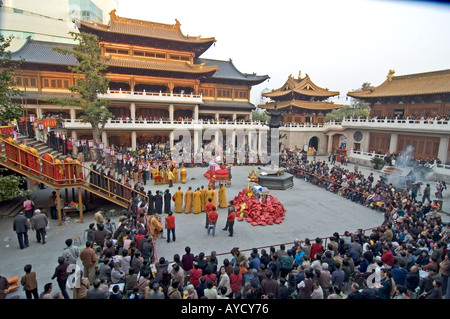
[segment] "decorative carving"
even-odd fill
[[[388,81],[391,82],[393,77],[395,73],[395,70],[391,69],[390,71],[389,69],[389,72],[387,76]]]

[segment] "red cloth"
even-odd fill
[[[175,216],[173,215],[169,216],[168,215],[165,219],[166,223],[166,229],[171,229],[175,228]]]
[[[208,202],[205,206],[205,211],[207,212],[212,211],[212,209],[214,205],[212,202]]]
[[[202,273],[202,269],[199,269],[193,268],[189,271],[190,277],[190,282],[195,288],[200,282],[200,278],[203,274]]]
[[[313,243],[311,246],[311,252],[310,257],[311,255],[311,260],[315,260],[316,259],[315,256],[317,253],[322,253],[323,247],[322,245],[317,243]]]
[[[241,290],[242,286],[242,275],[240,272],[237,276],[233,273],[229,275],[230,280],[230,284],[232,292],[235,293]]]
[[[217,211],[213,210],[208,213],[208,219],[210,223],[212,223],[217,222],[218,218],[218,214]]]
[[[235,219],[235,212],[231,212],[227,217],[227,219],[229,222],[233,222]]]
[[[394,258],[393,254],[391,250],[386,251],[388,252],[383,253],[382,258],[381,256],[381,261],[386,264],[390,266],[393,266],[394,262]]]

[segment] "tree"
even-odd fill
[[[256,108],[258,109],[252,111],[252,120],[255,121],[267,122],[270,120],[270,116],[261,109],[260,108]]]
[[[342,121],[345,116],[345,118],[352,117],[368,117],[370,113],[370,107],[369,103],[364,102],[360,100],[352,98],[350,105],[344,105],[344,107],[340,109],[334,110],[326,115],[326,121]],[[371,87],[371,84],[367,82],[363,82],[361,89],[367,88]]]
[[[20,66],[21,61],[13,62],[11,60],[11,54],[7,50],[13,38],[12,36],[6,38],[0,34],[0,110],[0,125],[8,125],[10,121],[17,119],[23,114],[23,108],[21,104],[14,102],[11,98],[15,96],[21,96],[22,92],[16,88],[15,89],[16,84],[15,80],[16,74],[15,70]]]
[[[0,33],[0,118],[1,125],[8,125],[13,120],[17,119],[22,115],[23,111],[21,104],[14,102],[11,98],[15,96],[19,96],[23,93],[15,87],[15,78],[16,74],[15,71],[19,66],[21,61],[15,62],[11,62],[11,54],[7,50],[13,37],[5,38]],[[8,174],[8,170],[4,168],[0,168],[0,201],[9,200],[26,194],[29,192],[20,188],[27,180],[24,176],[12,174]]]
[[[78,61],[77,65],[68,67],[70,71],[77,73],[78,76],[75,85],[69,87],[69,90],[78,94],[79,99],[64,100],[58,99],[49,101],[63,105],[73,105],[80,106],[84,113],[81,117],[82,122],[91,124],[95,148],[101,141],[101,136],[108,119],[113,116],[108,109],[109,101],[98,99],[98,94],[102,94],[106,93],[109,85],[109,81],[105,74],[107,67],[101,54],[101,50],[97,36],[92,34],[69,32],[79,44],[70,49],[66,49],[55,47],[54,50],[62,54],[73,55]]]

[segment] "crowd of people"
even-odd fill
[[[247,254],[234,247],[220,263],[216,251],[211,251],[207,256],[204,251],[194,252],[186,245],[185,251],[173,256],[155,256],[153,242],[160,239],[161,229],[161,214],[135,214],[130,211],[124,211],[117,228],[111,228],[110,222],[97,212],[84,248],[80,252],[69,239],[54,271],[61,291],[51,295],[52,283],[45,285],[41,298],[68,298],[65,281],[71,274],[66,269],[80,260],[83,266],[78,286],[73,286],[73,299],[93,298],[128,299],[399,299],[441,299],[449,297],[450,255],[450,225],[442,222],[436,201],[419,201],[410,191],[393,189],[392,185],[387,185],[381,180],[376,181],[372,174],[366,177],[358,171],[350,172],[349,168],[336,165],[329,168],[327,162],[301,161],[290,157],[288,168],[298,176],[319,187],[325,187],[330,191],[371,208],[384,211],[384,223],[367,233],[360,229],[342,234],[333,233],[330,237],[300,240],[296,239],[293,243],[265,249],[253,249]],[[23,281],[30,284],[29,299],[38,294],[31,270],[31,265],[27,264]],[[370,195],[380,195],[379,199]],[[166,217],[172,217],[171,211]]]

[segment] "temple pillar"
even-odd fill
[[[131,103],[130,104],[130,119],[135,120],[136,116],[136,107],[134,102],[133,102]]]
[[[169,107],[169,116],[170,122],[173,122],[174,120],[174,108],[173,104],[170,104]]]
[[[108,136],[107,132],[103,131],[102,134],[102,141],[105,148],[108,147]]]
[[[397,153],[398,135],[397,133],[392,133],[391,136],[390,140],[389,153],[391,154],[393,154]]]
[[[74,122],[76,118],[76,116],[75,107],[71,107],[70,112],[70,116],[71,122]]]
[[[170,149],[172,149],[174,146],[174,132],[172,131],[170,131],[169,136]]]
[[[131,134],[131,144],[132,150],[136,150],[137,140],[137,135],[136,131],[132,131]]]
[[[447,137],[441,137],[440,140],[438,152],[437,156],[442,163],[446,163],[449,159],[447,158],[448,154],[449,144],[449,138]]]
[[[194,106],[194,119],[193,117],[194,123],[196,123],[198,122],[199,110],[199,106],[198,104]]]

